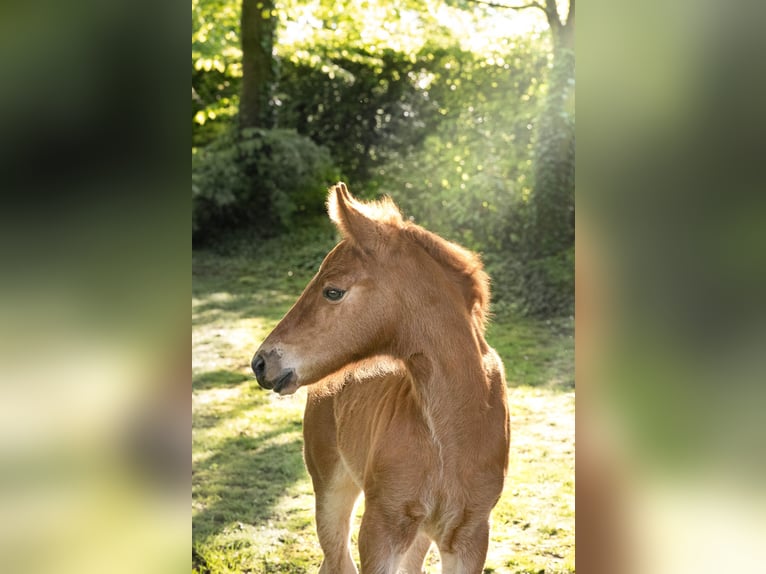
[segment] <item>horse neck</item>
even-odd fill
[[[482,334],[471,320],[466,317],[465,323],[453,321],[443,325],[431,325],[428,333],[420,333],[419,345],[413,347],[412,351],[405,360],[412,377],[412,383],[416,390],[425,416],[436,438],[446,444],[476,444],[476,440],[481,438],[486,423],[485,414],[489,406],[491,391],[484,367],[484,355],[490,350]]]

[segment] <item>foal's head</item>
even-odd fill
[[[293,307],[262,344],[252,359],[251,365],[260,386],[284,395],[293,393],[301,386],[314,383],[351,363],[374,355],[387,354],[405,358],[408,353],[420,352],[413,345],[428,344],[429,333],[438,336],[435,314],[451,323],[462,322],[483,330],[488,301],[488,282],[477,256],[403,219],[397,207],[388,198],[378,202],[362,203],[353,198],[344,184],[340,183],[329,190],[328,210],[332,220],[341,232],[342,240],[325,258],[318,271]]]

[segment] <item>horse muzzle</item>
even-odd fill
[[[251,362],[251,367],[258,383],[262,388],[271,390],[282,395],[286,395],[294,393],[298,387],[296,374],[294,369],[288,368],[281,368],[280,356],[273,350],[266,353],[259,351],[255,354]]]

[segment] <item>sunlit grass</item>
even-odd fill
[[[254,247],[248,257],[196,253],[194,259],[193,312],[193,500],[193,566],[197,572],[226,573],[316,573],[322,553],[315,534],[313,490],[302,460],[301,420],[306,396],[305,389],[286,399],[258,389],[248,367],[255,348],[297,297],[317,265],[317,257],[333,239],[329,237],[306,248],[286,248],[278,242]],[[485,572],[512,573],[574,573],[574,402],[571,321],[547,323],[499,315],[490,331],[490,341],[502,355],[508,375],[512,417],[511,462],[503,496],[492,514],[492,534]],[[438,558],[434,553],[427,562],[427,572],[438,572]]]

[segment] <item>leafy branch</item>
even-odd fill
[[[496,8],[516,10],[518,11],[533,8],[539,9],[544,12],[550,27],[554,34],[554,38],[558,39],[564,35],[573,37],[575,21],[575,0],[570,0],[566,23],[561,20],[556,4],[556,0],[545,0],[545,4],[535,1],[521,5],[514,5],[495,2],[488,0],[465,0],[470,3],[484,5]]]
[[[492,7],[504,9],[522,10],[530,8],[537,8],[541,10],[547,14],[546,7],[541,4],[537,2],[532,2],[527,4],[521,5],[514,5],[502,4],[485,0],[467,0],[470,2],[478,4],[486,5]]]

